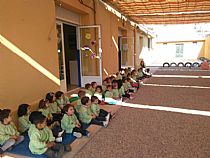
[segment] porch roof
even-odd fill
[[[210,22],[210,0],[102,0],[123,14],[127,17],[138,23],[143,24],[180,24],[201,23],[206,23]]]

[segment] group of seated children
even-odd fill
[[[53,92],[47,93],[45,99],[40,100],[38,111],[31,112],[29,104],[21,104],[18,109],[18,120],[19,126],[18,130],[12,121],[11,116],[11,109],[4,109],[0,110],[0,154],[7,150],[11,150],[16,145],[23,141],[25,136],[29,135],[29,148],[32,154],[37,154],[39,155],[44,154],[49,157],[61,158],[64,152],[72,150],[69,144],[65,145],[62,144],[62,138],[65,133],[70,134],[78,138],[85,136],[89,137],[90,133],[84,129],[84,125],[95,124],[106,128],[112,116],[112,114],[100,108],[99,104],[104,101],[105,98],[119,99],[124,98],[130,98],[130,92],[134,92],[139,86],[140,80],[146,77],[150,77],[150,74],[146,73],[140,67],[137,71],[130,68],[126,68],[112,76],[105,79],[102,86],[97,84],[96,82],[89,83],[85,85],[85,90],[81,89],[78,93],[79,98],[75,107],[70,103],[69,99],[63,92],[59,91],[54,94]]]
[[[64,145],[62,143],[62,138],[66,133],[71,134],[77,138],[84,136],[89,137],[90,133],[86,130],[85,130],[83,126],[91,124],[95,124],[106,127],[108,125],[110,118],[110,113],[104,110],[100,109],[98,103],[98,99],[95,95],[90,99],[85,96],[85,91],[80,90],[78,93],[81,99],[78,99],[76,107],[70,103],[68,97],[64,96],[63,92],[59,91],[55,93],[55,94],[51,92],[46,95],[45,99],[40,100],[39,105],[39,110],[31,112],[29,104],[21,104],[18,108],[18,130],[12,121],[11,116],[11,110],[5,109],[0,110],[0,154],[7,150],[11,150],[14,146],[18,144],[24,140],[24,136],[29,136],[29,148],[32,154],[42,155],[43,154],[49,157],[54,157],[58,158],[62,157],[64,151],[70,151],[71,149],[70,144]]]
[[[85,95],[90,98],[93,96],[95,96],[99,99],[99,103],[101,101],[105,101],[106,103],[106,98],[111,98],[117,100],[121,100],[121,99],[125,100],[127,98],[131,98],[132,94],[137,90],[142,82],[142,79],[147,78],[151,76],[151,75],[148,71],[147,73],[143,71],[143,68],[139,68],[136,72],[135,68],[134,70],[131,70],[131,68],[124,68],[126,69],[121,69],[121,71],[116,73],[116,75],[113,75],[103,80],[103,84],[101,85],[97,85],[97,83],[95,82],[85,84]]]

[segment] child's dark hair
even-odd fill
[[[89,97],[85,96],[81,99],[81,103],[84,105],[86,105],[88,103],[89,99]]]
[[[31,113],[29,117],[29,121],[33,124],[35,123],[33,123],[35,118],[36,118],[37,114],[38,115],[43,113],[39,111],[35,111],[31,112]]]
[[[138,71],[142,71],[142,68],[138,68],[137,72]]]
[[[46,107],[46,102],[43,98],[41,101],[40,99],[39,106],[40,109],[45,109]]]
[[[69,108],[72,107],[74,110],[74,106],[72,104],[68,104],[64,106],[63,109],[64,112],[67,113]]]
[[[99,98],[96,96],[92,96],[91,98],[91,102],[93,102]]]
[[[135,69],[131,71],[131,75],[134,75],[136,71]]]
[[[59,99],[64,93],[61,91],[57,91],[55,94],[56,99]]]
[[[31,113],[29,117],[29,121],[33,124],[38,125],[36,124],[43,123],[44,122],[46,118],[42,113],[38,111],[35,111]]]
[[[90,85],[92,84],[88,83],[86,84],[85,85],[85,89],[88,89],[92,86]]]
[[[109,78],[110,77],[108,77],[103,80],[107,82],[108,82]]]
[[[112,85],[107,85],[107,89],[111,87],[112,89]]]
[[[78,95],[80,98],[84,96],[85,96],[86,92],[83,90],[79,90]]]
[[[118,85],[118,81],[117,80],[113,80],[112,83],[113,85],[113,83],[117,83]]]
[[[50,92],[46,94],[46,99],[50,102],[48,103],[53,103],[54,102],[53,99],[54,93],[52,92]]]
[[[0,121],[3,122],[5,118],[8,118],[10,113],[11,113],[11,110],[9,109],[2,109],[4,110],[0,110]]]
[[[124,84],[127,79],[127,77],[123,77],[122,81]]]
[[[103,91],[102,88],[103,87],[99,85],[96,87],[96,89],[100,89],[101,93]]]
[[[118,85],[118,89],[120,89],[121,88],[123,84],[122,80],[118,79],[120,80],[117,80]]]
[[[27,104],[21,104],[20,106],[19,104],[18,111],[18,117],[19,117],[23,116],[27,114],[29,105]]]
[[[94,82],[91,82],[91,86],[94,86],[92,85],[96,84],[95,80]]]

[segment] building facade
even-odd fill
[[[130,21],[122,15],[110,7],[100,0],[43,0],[2,0],[0,3],[0,64],[1,71],[0,87],[0,104],[1,108],[7,107],[16,110],[18,105],[22,103],[27,103],[32,104],[44,97],[47,92],[60,90],[67,92],[73,88],[84,86],[85,83],[95,81],[102,84],[102,79],[118,71],[120,67],[136,67],[139,61],[139,57],[143,46],[143,38],[149,38],[146,29],[138,27],[134,22]]]

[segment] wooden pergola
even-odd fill
[[[129,18],[140,24],[183,24],[202,23],[206,23],[210,22],[210,0],[102,0]]]

